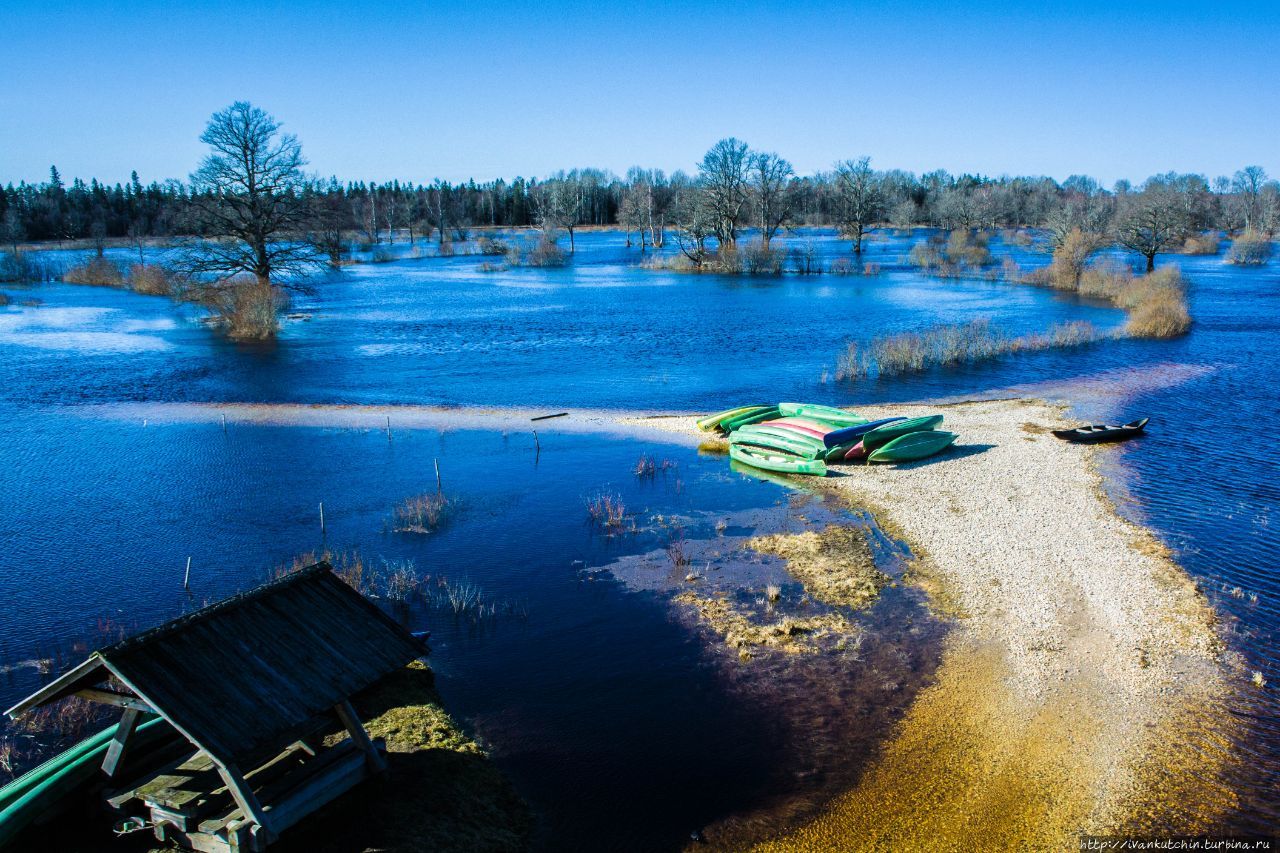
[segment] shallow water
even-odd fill
[[[0,475],[0,643],[10,699],[35,683],[35,670],[16,664],[94,634],[101,620],[138,628],[259,581],[276,565],[321,545],[317,505],[324,501],[329,547],[360,549],[368,561],[413,559],[420,574],[470,580],[505,610],[476,624],[419,608],[414,616],[434,631],[434,663],[449,707],[489,745],[546,817],[544,843],[552,848],[670,847],[710,820],[770,806],[796,764],[777,733],[802,729],[778,700],[768,704],[665,600],[670,590],[642,588],[611,578],[618,559],[661,559],[670,528],[643,522],[639,534],[607,537],[587,525],[583,498],[615,490],[645,518],[676,515],[691,538],[713,541],[716,518],[746,514],[765,528],[787,523],[785,492],[732,474],[725,462],[647,441],[543,433],[539,453],[527,432],[396,430],[390,443],[379,430],[142,422],[85,414],[84,406],[133,401],[488,405],[700,411],[762,399],[796,398],[847,403],[1031,392],[1069,401],[1086,417],[1153,416],[1150,436],[1107,453],[1122,509],[1156,528],[1230,621],[1232,641],[1253,668],[1280,685],[1275,633],[1280,617],[1274,445],[1257,440],[1257,427],[1280,416],[1270,345],[1280,328],[1280,284],[1274,267],[1241,271],[1214,258],[1175,258],[1192,280],[1193,333],[1172,342],[1132,341],[1020,356],[884,382],[823,383],[845,339],[987,316],[1013,331],[1040,331],[1055,321],[1084,318],[1108,328],[1124,322],[1120,311],[1026,286],[924,278],[900,265],[910,244],[896,237],[872,242],[867,259],[885,270],[876,277],[753,278],[684,275],[636,269],[620,234],[581,234],[577,258],[566,269],[478,272],[479,257],[428,258],[352,267],[299,298],[277,346],[243,346],[224,341],[170,301],[96,288],[52,284],[31,289],[43,306],[0,308],[0,451],[7,462]],[[1243,683],[1236,710],[1252,723],[1240,828],[1271,825],[1276,817],[1280,740],[1275,690],[1257,691]],[[460,512],[440,533],[422,539],[383,532],[393,503],[433,487],[435,459]],[[875,634],[896,661],[903,696],[929,672],[930,633],[910,639]],[[677,462],[675,474],[639,481],[630,470],[642,451]],[[1031,267],[1046,257],[996,243],[993,250]],[[848,246],[825,232],[814,239],[828,257]],[[194,598],[183,595],[180,574],[191,555]],[[823,735],[810,754],[831,756],[840,744]],[[859,763],[817,762],[838,778]],[[798,794],[821,785],[807,776],[790,780]]]

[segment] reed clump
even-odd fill
[[[159,264],[134,264],[130,267],[127,279],[130,288],[138,294],[170,296],[175,292],[176,279],[172,271]]]
[[[485,236],[481,236],[477,243],[477,250],[481,255],[492,256],[499,256],[506,255],[510,249],[510,245],[505,241],[493,237]]]
[[[0,282],[23,283],[39,283],[59,280],[62,275],[62,266],[56,263],[36,258],[26,252],[15,252],[13,253],[0,253]]]
[[[1263,265],[1270,259],[1273,249],[1271,241],[1267,236],[1254,229],[1247,229],[1232,242],[1226,257],[1226,262],[1237,265]]]
[[[586,506],[589,519],[594,526],[611,532],[622,529],[625,525],[627,517],[626,507],[620,495],[603,493],[588,500]]]
[[[71,266],[64,271],[62,278],[64,282],[74,284],[113,287],[124,287],[124,275],[118,265],[104,257],[95,257],[87,261]]]
[[[873,338],[868,342],[850,341],[837,360],[836,379],[855,380],[874,376],[885,377],[925,371],[933,368],[981,361],[1007,354],[1079,346],[1101,340],[1106,335],[1087,321],[1074,321],[1055,324],[1047,332],[1013,336],[996,327],[989,318],[979,318],[964,324],[939,324],[920,331],[904,332]]]
[[[453,503],[440,491],[417,495],[407,498],[394,508],[392,528],[395,532],[404,533],[427,534],[435,532],[447,519],[455,507]]]
[[[1183,335],[1190,329],[1191,319],[1186,298],[1186,283],[1177,268],[1167,267],[1136,278],[1127,268],[1110,265],[1096,265],[1086,270],[1081,277],[1077,292],[1083,296],[1105,299],[1129,313],[1124,332],[1130,337],[1153,338],[1169,338]]]
[[[924,241],[916,243],[908,253],[907,262],[927,274],[940,277],[968,277],[976,275],[987,277],[985,270],[995,262],[989,248],[989,239],[986,234],[968,229],[954,229],[945,238],[940,234],[934,234]]]

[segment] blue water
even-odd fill
[[[781,512],[782,489],[728,475],[724,461],[635,440],[544,434],[540,454],[524,434],[422,430],[395,433],[304,427],[122,422],[85,415],[80,406],[127,401],[409,404],[711,410],[759,399],[797,398],[846,403],[997,394],[1028,387],[1067,399],[1090,417],[1151,415],[1151,435],[1114,453],[1116,489],[1132,497],[1121,506],[1159,532],[1227,619],[1232,645],[1274,685],[1280,684],[1275,628],[1280,621],[1274,444],[1259,429],[1280,416],[1271,345],[1280,331],[1280,277],[1275,266],[1245,270],[1208,258],[1172,257],[1192,281],[1193,332],[1175,341],[1122,341],[852,385],[828,380],[846,340],[985,316],[1014,332],[1041,330],[1060,320],[1086,319],[1108,329],[1124,323],[1119,310],[1027,286],[924,278],[902,265],[908,242],[891,236],[872,241],[866,259],[883,270],[876,277],[748,278],[642,271],[620,234],[582,234],[571,266],[481,273],[479,257],[425,258],[349,267],[296,298],[277,345],[226,342],[197,321],[192,308],[112,290],[61,285],[9,290],[16,304],[0,311],[0,454],[0,651],[8,667],[7,699],[38,678],[22,661],[111,629],[141,627],[258,581],[275,566],[316,547],[358,548],[368,561],[412,559],[420,573],[470,579],[508,610],[486,623],[458,625],[434,612],[416,615],[437,633],[433,661],[449,706],[487,743],[543,815],[548,847],[674,847],[696,826],[765,802],[787,757],[777,712],[747,708],[707,650],[657,595],[590,574],[622,557],[662,549],[661,532],[606,538],[585,523],[584,498],[616,489],[643,516],[687,515],[691,536],[712,537],[712,518],[746,511]],[[1234,709],[1249,721],[1256,775],[1243,780],[1238,829],[1265,828],[1277,813],[1280,730],[1276,691],[1243,687]],[[435,459],[461,511],[441,533],[419,540],[383,531],[394,502],[433,486]],[[673,458],[680,474],[650,484],[630,471],[641,452]],[[1045,263],[1046,255],[994,242],[993,252],[1028,266]],[[848,246],[821,231],[814,239],[827,259]],[[179,583],[188,556],[194,558],[191,598]],[[328,525],[322,544],[317,509],[323,501]],[[581,790],[593,791],[592,809],[580,808]],[[926,677],[928,653],[912,668]]]

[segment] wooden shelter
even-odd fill
[[[123,814],[138,813],[153,825],[156,836],[201,851],[262,850],[283,831],[386,765],[382,752],[370,739],[349,700],[354,694],[426,653],[425,645],[334,574],[327,563],[319,563],[99,650],[78,666],[6,711],[12,717],[71,695],[122,708],[124,713],[101,769],[112,777],[131,745],[138,724],[154,716],[166,720],[189,745],[176,760],[118,787],[107,798]],[[335,717],[350,737],[324,748],[319,735],[336,730]]]

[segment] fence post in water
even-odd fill
[[[225,434],[227,431],[227,426],[225,413],[221,413],[221,420],[222,430]]]
[[[433,460],[434,464],[437,483],[437,492],[438,494],[442,493],[442,487],[440,471],[438,462],[438,458]]]
[[[533,431],[533,436],[535,440],[536,456],[540,455],[540,444],[536,430]]]
[[[386,419],[386,433],[388,442],[391,442],[392,438],[390,421],[389,414]]]
[[[189,582],[192,558],[188,556],[184,578],[184,589],[189,590]]]
[[[319,502],[319,513],[322,538],[325,534],[325,524],[323,502]]]

